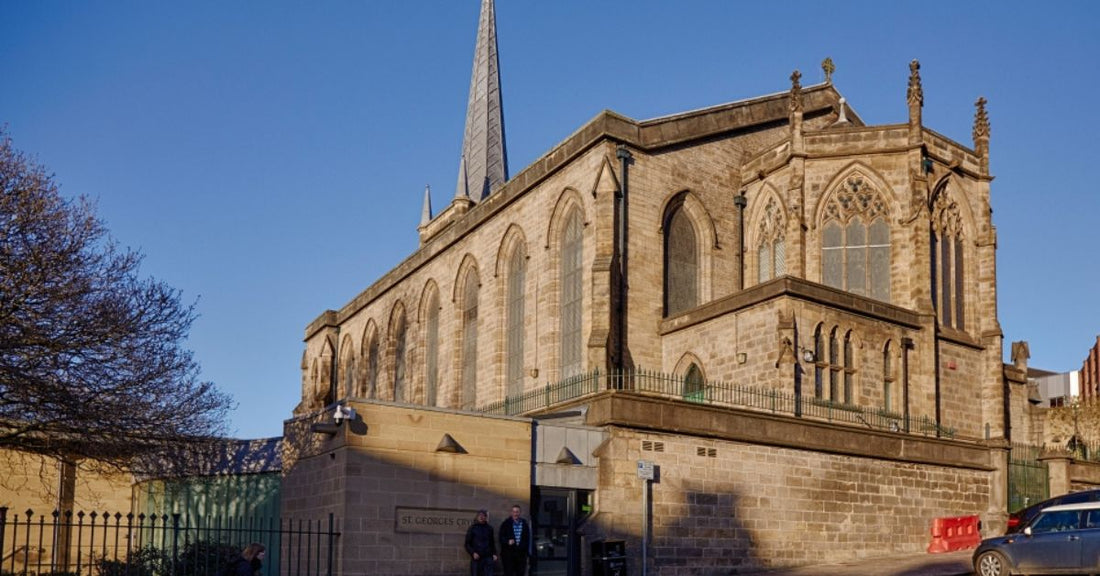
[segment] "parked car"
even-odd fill
[[[973,555],[973,564],[977,576],[1007,576],[1011,574],[1043,575],[1050,574],[1074,574],[1097,571],[1100,557],[1100,502],[1085,502],[1047,507],[1039,512],[1020,532],[983,540]]]
[[[1021,509],[1009,515],[1006,534],[1012,534],[1020,531],[1043,509],[1057,505],[1100,501],[1100,489],[1093,489],[1063,494]]]

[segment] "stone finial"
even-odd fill
[[[842,96],[838,101],[838,116],[837,120],[832,125],[846,125],[850,124],[850,120],[846,117],[846,99]]]
[[[910,62],[910,74],[908,83],[907,100],[910,104],[923,105],[923,91],[919,72],[920,66],[918,59],[915,59]]]
[[[831,76],[835,70],[835,66],[831,58],[832,57],[826,57],[821,64],[822,69],[825,75],[825,83],[831,83]]]
[[[424,194],[420,226],[424,226],[431,222],[432,216],[432,212],[430,190],[430,185],[426,185]]]
[[[1017,341],[1011,343],[1011,359],[1014,366],[1019,369],[1026,370],[1030,354],[1029,346],[1027,341]]]
[[[789,108],[791,112],[803,112],[802,89],[800,82],[801,74],[798,70],[794,70],[790,78],[792,82],[790,93],[790,99]]]
[[[985,106],[988,101],[983,97],[979,97],[975,103],[976,111],[975,111],[973,131],[973,138],[975,142],[984,139],[988,139],[990,135],[990,126],[988,117]]]

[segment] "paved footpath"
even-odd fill
[[[920,553],[856,560],[849,562],[752,572],[752,576],[964,576],[972,574],[971,560],[973,549],[939,554]]]

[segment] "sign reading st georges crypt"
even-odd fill
[[[438,509],[403,507],[396,507],[395,512],[395,532],[441,534],[465,533],[466,529],[475,521],[476,511],[468,510]]]

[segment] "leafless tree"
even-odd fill
[[[189,453],[224,433],[226,413],[233,401],[211,383],[200,381],[198,364],[183,345],[196,314],[193,304],[183,305],[179,291],[139,273],[141,254],[115,245],[87,198],[65,199],[43,167],[13,147],[10,137],[0,128],[0,447],[67,460],[79,460],[150,473],[174,460],[171,455]]]

